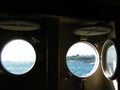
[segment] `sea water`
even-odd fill
[[[94,63],[86,63],[78,61],[70,60],[68,60],[67,63],[67,65],[70,71],[71,72],[75,75],[79,77],[82,76],[83,76],[89,73],[89,71],[90,73],[94,66]]]
[[[34,64],[34,62],[17,62],[5,61],[3,62],[2,63],[3,67],[9,72],[15,74],[22,74],[28,72],[31,68],[32,70],[32,68]],[[93,69],[94,65],[94,63],[85,63],[78,61],[72,60],[68,60],[67,63],[67,65],[70,71],[74,74],[78,76],[83,76],[87,74]]]
[[[34,62],[13,62],[9,61],[5,61],[3,62],[2,63],[3,67],[9,72],[15,74],[23,74],[29,71],[33,66]]]

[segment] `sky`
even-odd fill
[[[10,42],[7,44],[6,45],[3,49],[1,55],[1,60],[4,61],[18,61],[27,62],[34,61],[35,63],[36,58],[36,54],[34,49],[31,45],[31,44],[26,41],[18,39],[19,40],[14,40]]]
[[[67,56],[80,55],[92,55],[90,54],[95,55],[96,53],[96,52],[91,46],[86,43],[80,42],[73,44],[69,49],[67,53]]]

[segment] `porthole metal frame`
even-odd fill
[[[118,61],[120,54],[119,53],[120,49],[119,51],[119,45],[117,41],[113,38],[109,38],[111,39],[106,40],[103,45],[101,55],[101,60],[102,58],[101,63],[101,65],[103,73],[106,78],[110,80],[113,80],[117,78],[119,69],[119,59]],[[106,53],[108,52],[106,52],[108,48],[109,47],[111,47],[109,46],[113,44],[114,45],[116,52],[116,60],[117,58],[116,63],[116,68],[113,74],[110,76],[107,75],[105,70],[104,67],[106,66],[104,66],[106,62]]]
[[[36,67],[37,61],[37,51],[36,46],[35,46],[33,41],[30,39],[25,37],[21,37],[17,36],[18,37],[11,37],[11,38],[4,41],[4,43],[1,48],[0,57],[0,66],[2,73],[6,74],[12,76],[10,75],[14,76],[18,76],[18,77],[26,75],[31,74],[35,67]],[[15,40],[22,40],[27,42],[32,46],[34,50],[36,55],[35,62],[31,69],[28,71],[22,74],[14,74],[5,69],[5,68],[2,64],[1,57],[2,51],[7,44],[12,41],[14,41]]]
[[[67,51],[68,52],[71,47],[78,43],[84,43],[90,46],[90,48],[91,46],[93,50],[94,49],[96,53],[96,58],[95,63],[96,63],[93,68],[89,73],[84,76],[79,76],[75,75],[72,71],[71,72],[68,66],[67,67],[67,63],[66,61],[66,66],[68,70],[70,76],[72,76],[82,79],[84,79],[91,76],[92,75],[97,71],[99,64],[100,60],[99,62],[99,54],[97,49],[95,45],[87,41],[79,41],[75,43],[70,46]],[[66,55],[67,57],[67,52]]]

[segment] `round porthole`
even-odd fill
[[[105,42],[102,49],[102,55],[101,53],[102,57],[102,62],[101,66],[102,64],[102,69],[105,76],[109,79],[115,79],[117,75],[118,61],[118,57],[117,53],[118,55],[117,46],[118,45],[117,42],[114,40],[116,39],[109,39],[106,41]]]
[[[90,42],[80,41],[82,42],[78,42],[74,44],[68,49],[66,57],[66,63],[69,70],[72,74],[80,78],[85,78],[92,75],[97,69],[99,64],[99,56],[97,51],[95,47],[93,47],[95,46],[89,43]]]
[[[27,41],[22,39],[16,39],[9,41],[3,48],[1,54],[1,63],[4,69],[8,72],[15,75],[21,75],[26,73],[30,71],[33,67],[36,61],[36,54],[35,50],[31,44]]]

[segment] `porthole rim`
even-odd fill
[[[117,69],[119,69],[119,65],[120,61],[119,60],[119,56],[120,54],[119,53],[120,49],[116,48],[120,46],[119,45],[115,38],[110,38],[106,40],[103,45],[101,53],[101,60],[102,58],[101,62],[101,66],[104,76],[109,80],[115,80],[117,78],[119,70]],[[113,43],[114,47],[115,45],[116,55],[116,60],[117,58],[116,63],[116,68],[113,74],[113,75],[110,76],[106,75],[103,67],[103,56],[105,59],[104,55],[105,56],[103,53],[103,51],[107,50],[104,48],[109,46],[106,44],[110,44],[108,43]],[[107,47],[107,49],[108,49],[108,48]],[[105,53],[105,52],[104,51],[104,53]]]
[[[71,71],[68,66],[66,61],[68,60],[64,59],[66,60],[65,63],[67,64],[65,64],[67,68],[70,75],[71,76],[72,76],[82,79],[92,76],[97,70],[99,66],[99,64],[100,60],[99,62],[100,57],[97,49],[95,45],[87,41],[80,41],[73,43],[67,50],[66,55],[66,57],[68,52],[71,47],[78,43],[84,43],[90,46],[90,48],[91,46],[94,51],[95,51],[96,55],[96,61],[95,59],[96,63],[95,61],[96,65],[97,66],[94,65],[93,69],[87,74],[85,75],[87,76],[78,76],[72,72]]]
[[[4,42],[2,45],[1,51],[0,54],[0,66],[3,73],[9,75],[16,76],[20,76],[18,77],[26,75],[31,73],[36,66],[37,60],[37,52],[36,48],[31,39],[25,37],[21,37],[17,36],[19,37],[13,37],[6,40]],[[2,65],[2,61],[1,57],[2,51],[6,45],[12,41],[14,41],[15,40],[22,40],[26,42],[31,45],[34,50],[35,54],[35,61],[33,65],[30,70],[27,70],[27,72],[20,74],[16,74],[12,73],[5,69],[6,68]]]

